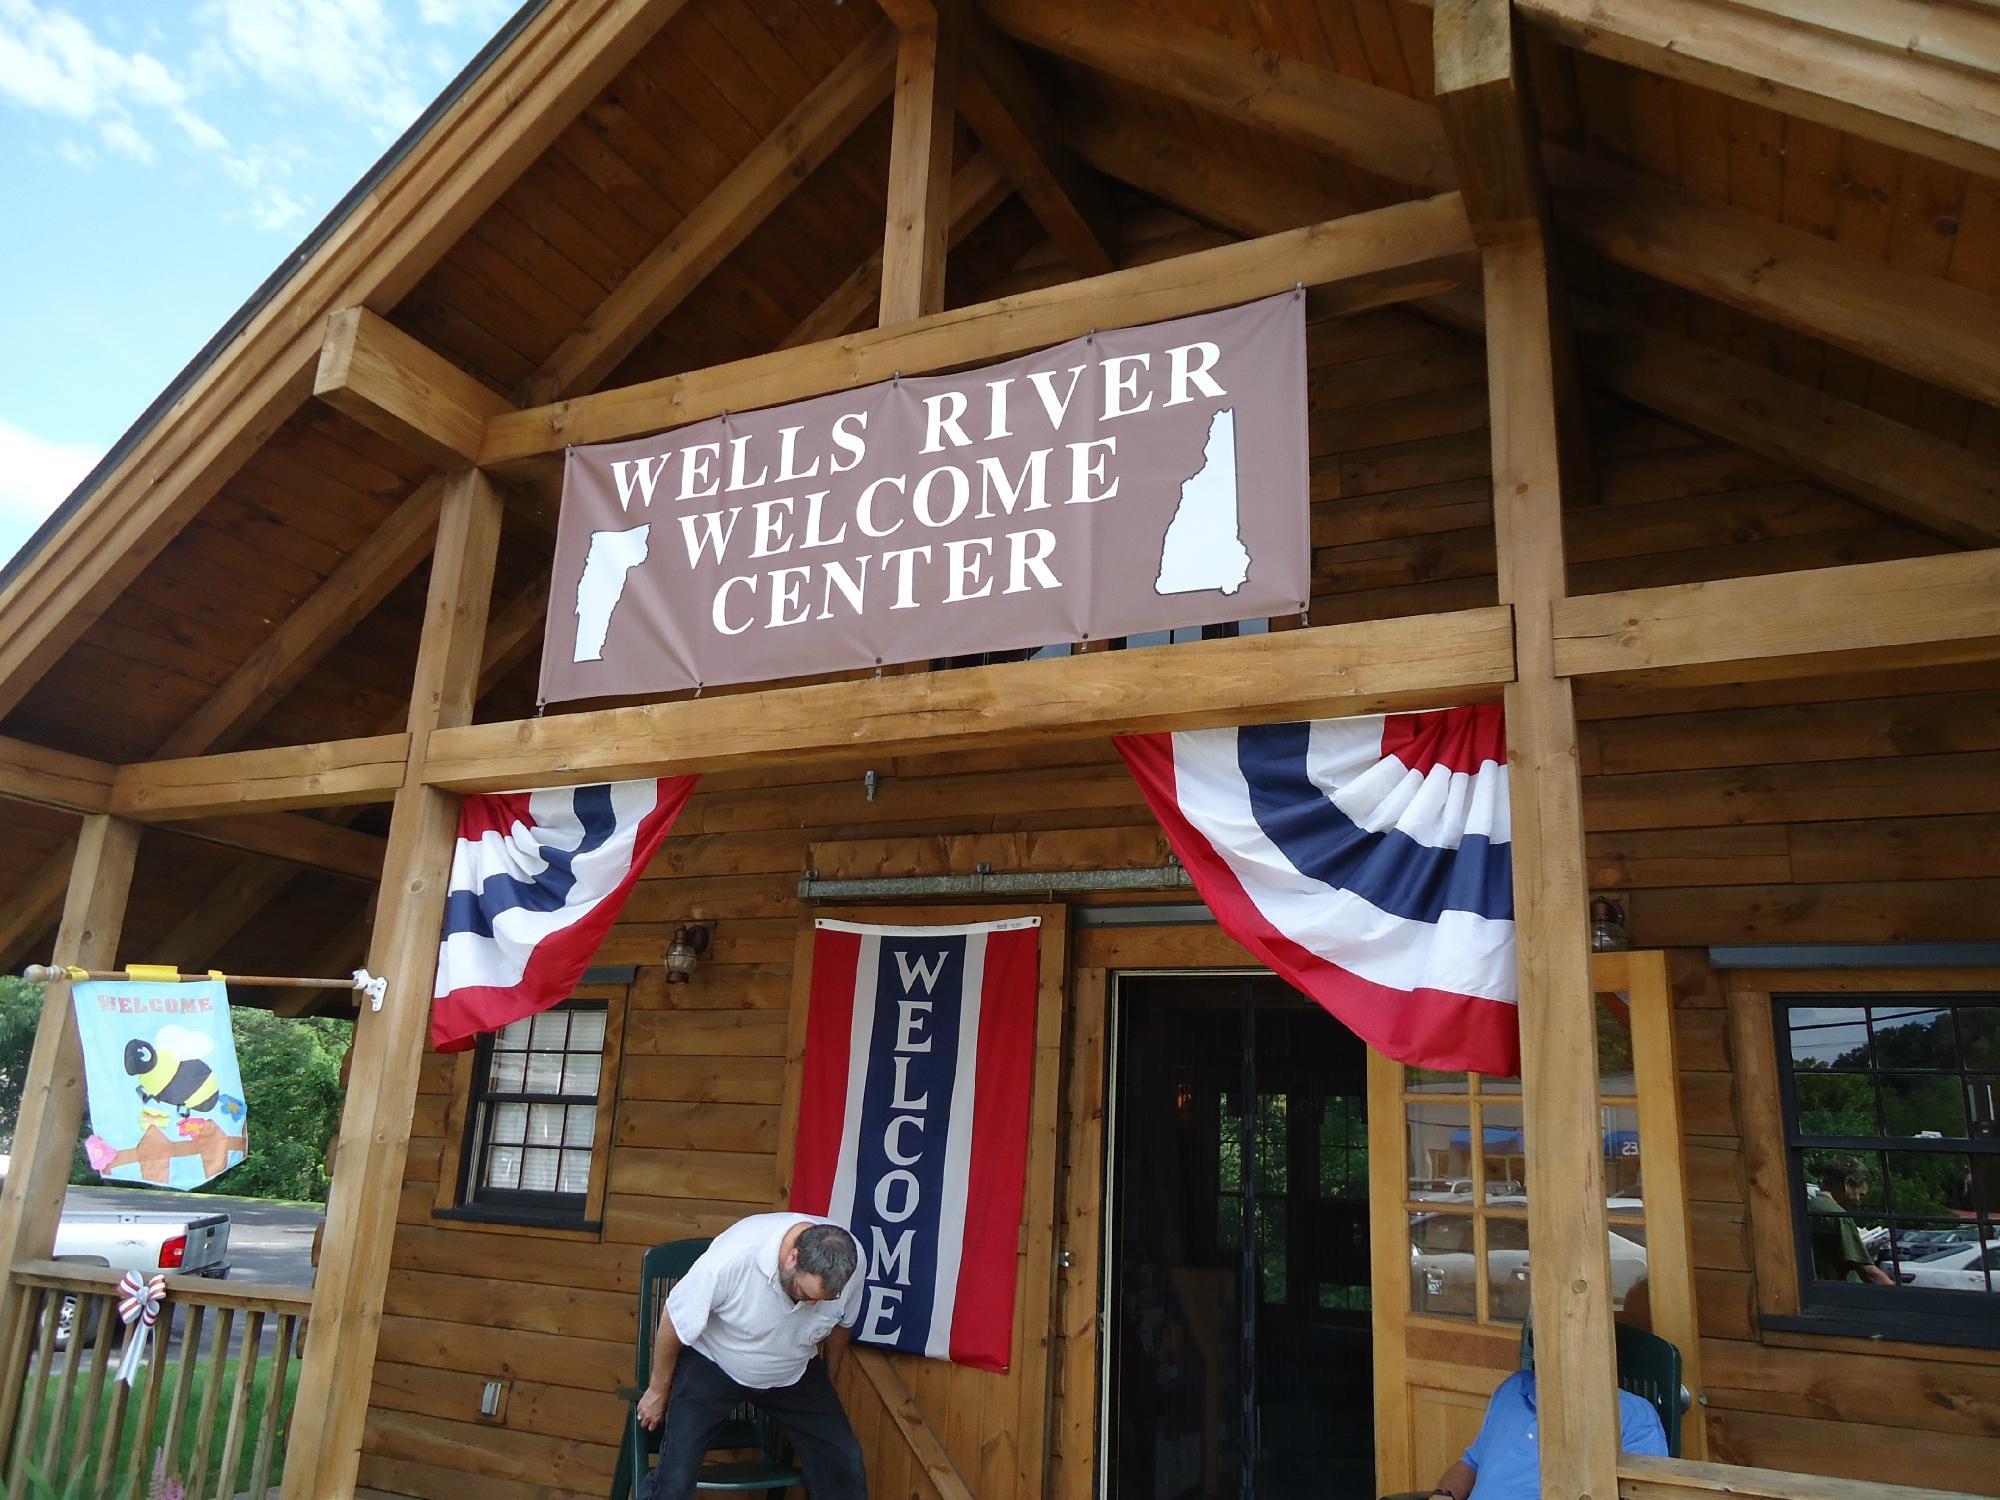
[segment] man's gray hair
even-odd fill
[[[824,1293],[829,1298],[840,1297],[858,1265],[858,1247],[854,1238],[845,1228],[830,1224],[816,1224],[804,1230],[796,1243],[798,1273],[813,1275],[820,1280]]]

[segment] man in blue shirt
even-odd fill
[[[1531,1368],[1510,1375],[1492,1394],[1480,1432],[1460,1460],[1451,1466],[1431,1494],[1434,1500],[1537,1500],[1541,1493],[1535,1375]],[[1667,1449],[1663,1427],[1655,1407],[1635,1394],[1619,1391],[1622,1452],[1666,1457]]]

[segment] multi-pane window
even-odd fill
[[[1876,1331],[1921,1336],[1926,1318],[2000,1320],[2000,996],[1904,996],[1864,996],[1827,1006],[1825,997],[1781,996],[1775,1001],[1779,1056],[1784,1073],[1788,1161],[1804,1305],[1808,1311],[1852,1315]]]
[[[481,1039],[476,1062],[465,1167],[464,1203],[545,1215],[584,1218],[589,1193],[608,1011],[602,1002],[576,1001],[516,1022]]]

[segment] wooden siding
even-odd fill
[[[1109,744],[862,763],[805,780],[781,767],[705,777],[599,956],[635,966],[601,1237],[516,1232],[433,1220],[454,1073],[445,1059],[428,1065],[418,1109],[362,1475],[364,1485],[440,1497],[472,1473],[502,1493],[603,1492],[623,1408],[609,1393],[630,1376],[636,1258],[647,1243],[714,1230],[772,1202],[796,937],[812,913],[795,888],[807,868],[828,876],[1157,865],[1166,857],[1162,838]],[[1949,820],[2000,815],[2000,670],[1973,666],[1925,674],[1585,700],[1583,746],[1592,882],[1628,899],[1636,944],[1997,935],[1985,840],[1952,837]],[[1439,608],[1493,590],[1482,367],[1475,344],[1393,311],[1312,326],[1315,620]],[[1699,1302],[1716,1456],[1740,1462],[1882,1476],[1861,1428],[1821,1433],[1864,1409],[1868,1385],[1804,1383],[1845,1357],[1759,1344],[1731,1085],[1726,1020],[1715,995],[1690,988],[1678,1016],[1688,1143]],[[1775,466],[1613,406],[1599,423],[1600,503],[1570,517],[1578,568],[1647,583],[1761,570],[1773,546],[1799,567],[1850,559],[1860,530],[1883,555],[1921,554],[1937,544]],[[977,1496],[1017,1493],[995,1456],[1013,1407],[946,1392],[944,1376],[898,1361],[923,1413]],[[1947,1482],[1978,1490],[2000,1455],[1984,1406],[1920,1407],[1923,1382],[1955,1379],[1922,1359],[1917,1389],[1873,1410],[1877,1426],[1905,1426],[1959,1444]],[[1088,1470],[1093,1371],[1071,1364],[1059,1331],[1085,1314],[1067,1303],[1058,1312],[1050,1454],[1060,1476]],[[883,1495],[936,1495],[871,1387],[854,1380],[847,1393]],[[1059,1213],[1064,1235],[1090,1234],[1096,1209],[1088,1118],[1069,1117]],[[673,925],[709,921],[714,944],[688,987],[665,987],[657,962]],[[1066,1037],[1067,1097],[1087,1117],[1103,1038],[1087,1027]],[[506,1430],[478,1427],[471,1419],[480,1376],[515,1379]],[[1138,961],[1167,964],[1230,944],[1198,928]],[[1097,1001],[1078,991],[1072,1009],[1094,1017]]]

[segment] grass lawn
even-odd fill
[[[129,1396],[113,1474],[104,1500],[143,1500],[149,1489],[153,1456],[163,1448],[179,1367],[178,1358],[166,1373],[149,1439],[134,1457],[136,1432],[132,1429],[152,1368],[143,1369]],[[87,1443],[80,1442],[75,1410],[65,1424],[64,1445],[46,1473],[55,1496],[97,1497],[87,1486],[97,1458],[116,1382],[109,1378]],[[231,1493],[240,1493],[249,1487],[257,1442],[270,1391],[273,1357],[256,1360],[244,1438]],[[205,1360],[194,1372],[182,1418],[174,1468],[183,1480],[193,1471],[197,1426],[212,1369]],[[213,1432],[208,1445],[204,1491],[213,1494],[227,1436],[228,1408],[240,1362],[232,1358],[223,1364]],[[53,1375],[46,1381],[33,1441],[25,1449],[40,1472],[53,1411],[60,1394],[60,1379]],[[287,1411],[295,1398],[302,1361],[294,1359],[289,1363],[282,1400]],[[268,1482],[275,1486],[282,1476],[284,1457],[281,1431]],[[82,1402],[82,1385],[92,1372],[80,1370],[73,1404]],[[137,1472],[129,1490],[122,1488]]]

